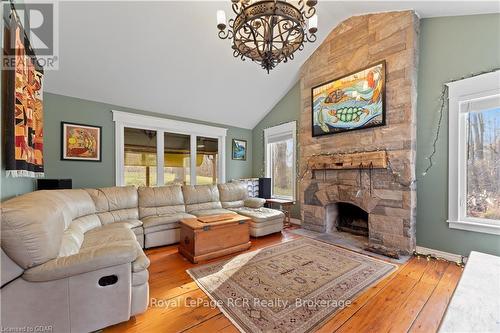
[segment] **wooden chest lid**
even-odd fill
[[[179,222],[193,229],[201,229],[209,225],[212,226],[216,226],[230,224],[237,224],[241,222],[249,221],[252,220],[248,217],[237,214],[221,214],[217,215],[213,215],[196,218],[183,219]]]

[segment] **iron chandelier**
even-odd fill
[[[316,42],[317,23],[316,6],[318,0],[299,0],[296,6],[285,0],[232,0],[232,10],[237,15],[226,23],[226,16],[223,10],[217,10],[217,27],[219,31],[218,36],[222,39],[230,39],[232,42],[233,56],[238,57],[242,60],[249,59],[260,64],[268,72],[282,62],[293,60],[295,51],[304,49],[304,42]]]

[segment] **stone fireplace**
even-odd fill
[[[300,178],[299,190],[303,228],[319,232],[333,232],[340,231],[367,236],[367,245],[396,251],[402,254],[412,253],[416,242],[415,218],[416,210],[415,165],[416,141],[416,86],[418,57],[418,17],[411,11],[402,11],[351,17],[337,26],[302,67],[301,74],[301,99],[303,107],[300,120],[299,145],[299,172]],[[312,138],[311,127],[311,88],[320,84],[382,60],[386,60],[386,88],[385,99],[386,125],[379,127]],[[347,165],[340,163],[324,163],[325,158],[350,160],[351,155],[366,154],[368,159],[360,164]],[[371,162],[369,154],[377,154],[382,151],[386,163],[367,168]]]

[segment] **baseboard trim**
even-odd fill
[[[466,263],[467,257],[456,254],[446,252],[428,248],[419,246],[417,246],[416,249],[417,252],[422,254],[427,255],[429,254],[434,256],[443,258],[447,260],[455,262],[461,262],[462,260]]]
[[[290,221],[292,224],[297,225],[301,225],[301,221],[300,219],[292,218],[291,217]]]

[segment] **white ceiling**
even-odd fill
[[[373,12],[409,9],[415,9],[421,17],[464,15],[494,12],[500,12],[499,1],[462,1],[458,2],[444,1],[319,1],[318,7],[319,25],[319,37],[316,43],[307,45],[304,51],[297,52],[294,61],[280,64],[269,75],[255,63],[233,58],[229,41],[217,38],[215,15],[217,9],[225,9],[228,17],[232,17],[229,0],[223,1],[173,1],[140,2],[120,1],[104,2],[96,1],[59,3],[59,70],[46,72],[45,90],[49,92],[149,111],[186,117],[251,129],[263,118],[297,81],[300,66],[334,27],[340,22],[350,16]]]

